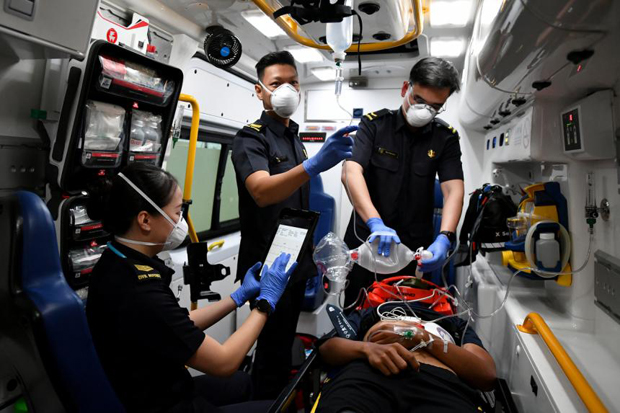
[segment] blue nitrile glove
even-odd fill
[[[431,272],[437,269],[442,267],[447,257],[451,244],[447,236],[443,234],[439,234],[435,241],[431,245],[427,250],[433,254],[432,258],[427,260],[423,259],[421,262],[422,265],[419,266],[419,270],[424,273]]]
[[[270,304],[273,310],[275,310],[276,305],[285,289],[291,274],[293,273],[297,265],[297,261],[293,263],[287,272],[286,267],[291,256],[290,254],[282,253],[274,262],[271,268],[265,265],[260,282],[260,293],[257,300],[266,299]]]
[[[370,244],[374,241],[377,236],[381,237],[380,238],[379,244],[377,252],[381,255],[388,257],[390,254],[390,247],[393,240],[397,245],[401,242],[395,230],[386,226],[381,218],[374,217],[369,219],[366,223],[367,227],[370,229],[371,233],[369,240]],[[378,232],[384,232],[393,233],[393,235],[373,235],[373,234]]]
[[[316,155],[304,161],[303,166],[307,174],[313,177],[324,171],[328,170],[344,159],[352,158],[353,138],[345,135],[358,129],[358,127],[353,125],[342,128],[329,137]]]
[[[260,290],[260,281],[257,279],[262,263],[258,262],[248,270],[243,280],[242,284],[236,291],[231,294],[231,297],[238,307],[240,307],[247,301],[254,298],[259,294]]]

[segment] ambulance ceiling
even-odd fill
[[[417,58],[432,55],[440,56],[452,61],[461,73],[463,68],[465,51],[471,35],[476,4],[476,0],[423,0],[424,26],[423,35],[406,46],[368,55],[362,54],[363,75],[370,77],[396,77],[405,78]],[[233,31],[241,39],[246,64],[251,64],[268,52],[277,50],[307,48],[299,45],[273,24],[269,27],[269,21],[265,21],[265,15],[250,0],[207,0],[200,2],[193,0],[159,0],[164,4],[188,19],[203,27],[218,23]],[[402,19],[398,10],[406,0],[354,0],[355,9],[361,14],[363,21],[362,43],[376,41],[387,33],[391,40],[396,40],[403,36]],[[312,72],[317,72],[317,68],[331,67],[332,61],[329,51],[307,50],[300,56],[295,52],[296,59],[309,60],[313,61],[298,62],[301,78],[305,83],[320,81]],[[325,35],[325,25],[318,23],[310,23],[302,27],[306,35],[319,43]],[[357,56],[348,54],[345,64],[345,77],[357,76]],[[359,6],[368,4],[379,5],[379,10],[370,16],[362,11]],[[354,34],[360,34],[358,22],[354,20]],[[291,1],[281,0],[281,5],[288,5]]]

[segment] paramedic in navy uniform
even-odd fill
[[[254,88],[265,109],[259,120],[241,129],[234,138],[232,158],[235,170],[239,195],[239,209],[241,225],[241,240],[237,276],[239,280],[255,262],[265,258],[280,211],[286,207],[309,210],[309,182],[311,178],[351,156],[353,139],[345,134],[358,129],[354,127],[343,128],[330,137],[315,156],[309,159],[298,135],[299,125],[290,119],[300,103],[300,86],[294,59],[290,52],[280,51],[265,55],[256,65],[258,81]],[[288,382],[291,365],[291,351],[305,290],[307,279],[317,274],[310,251],[306,251],[291,279],[274,313],[270,318],[258,340],[253,369],[254,388],[258,398],[275,398]]]
[[[350,249],[361,245],[354,231],[363,240],[373,233],[380,232],[393,234],[380,236],[378,252],[386,256],[390,253],[391,242],[403,243],[414,251],[422,246],[433,253],[433,259],[422,260],[421,272],[430,272],[442,266],[451,244],[455,239],[455,231],[462,211],[464,187],[458,132],[443,121],[434,117],[442,110],[449,96],[459,89],[459,74],[451,63],[440,58],[428,57],[417,62],[411,70],[409,79],[403,82],[401,95],[404,99],[401,107],[395,111],[385,109],[364,115],[356,135],[352,158],[345,163],[341,179],[358,216],[352,216],[344,239]],[[350,283],[345,293],[345,306],[355,302],[361,289],[369,286],[374,280],[374,274],[356,265],[348,276]],[[444,198],[440,233],[433,243],[434,182],[437,174]],[[413,275],[416,263],[412,263],[401,274]]]
[[[218,302],[191,312],[180,306],[170,287],[173,271],[155,254],[179,247],[187,236],[187,225],[181,213],[182,193],[174,177],[153,165],[133,163],[113,178],[110,185],[89,191],[88,215],[94,219],[103,219],[104,229],[114,236],[91,274],[86,312],[94,344],[105,372],[120,400],[128,412],[204,413],[211,412],[266,412],[270,402],[246,402],[252,398],[252,379],[238,368],[257,338],[283,291],[295,265],[287,272],[285,268],[291,256],[283,255],[277,258],[272,266],[264,270],[260,282],[256,277],[262,264],[257,263],[250,268],[241,287],[232,294]],[[243,324],[222,344],[202,332],[248,301],[257,297],[257,306]],[[185,366],[189,366],[207,374],[192,377]]]

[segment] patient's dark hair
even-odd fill
[[[449,88],[451,94],[460,90],[460,80],[458,71],[451,62],[437,57],[428,57],[420,60],[414,65],[410,72],[409,81],[413,84],[417,83],[425,87],[444,88]]]
[[[102,220],[104,229],[114,235],[123,235],[130,229],[132,221],[143,210],[155,215],[160,214],[157,210],[121,177],[117,175],[113,178],[99,181],[88,188],[89,196],[87,211],[90,218],[94,220]],[[170,173],[150,164],[134,163],[121,170],[123,174],[149,197],[155,204],[161,208],[165,207],[171,200],[178,184],[175,178]]]
[[[258,62],[255,67],[257,72],[258,79],[262,81],[265,69],[270,66],[278,64],[283,64],[292,66],[297,72],[297,68],[295,64],[295,61],[291,53],[287,51],[276,51],[268,54],[262,57]]]

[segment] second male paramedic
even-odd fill
[[[403,243],[414,251],[422,246],[433,253],[433,259],[422,261],[421,272],[430,272],[442,266],[451,244],[455,239],[455,231],[462,211],[464,187],[459,138],[457,131],[440,119],[435,118],[451,94],[459,90],[459,74],[451,63],[440,58],[429,57],[420,60],[412,67],[408,81],[403,82],[401,93],[403,100],[402,106],[396,110],[385,109],[365,115],[362,119],[355,141],[353,156],[343,167],[342,180],[357,214],[352,216],[344,239],[349,248],[354,248],[361,244],[354,232],[363,240],[373,233],[392,233],[380,236],[378,252],[389,256],[391,242]],[[361,288],[367,288],[374,280],[374,274],[356,265],[349,275],[350,283],[345,293],[345,306],[356,300]],[[434,185],[437,174],[444,198],[440,233],[433,242]],[[414,263],[400,273],[414,275]]]
[[[241,226],[241,240],[237,273],[239,279],[257,262],[265,259],[269,242],[280,212],[284,207],[309,210],[309,179],[352,156],[353,139],[345,135],[358,127],[343,128],[330,137],[315,156],[308,159],[305,149],[298,136],[299,126],[290,119],[300,103],[300,86],[294,58],[289,52],[281,51],[268,54],[259,60],[256,66],[259,83],[255,85],[255,91],[265,110],[258,120],[240,130],[234,139],[232,158],[236,174],[239,196],[239,207]],[[288,382],[291,366],[291,351],[305,290],[307,279],[318,274],[309,250],[305,252],[304,257],[291,277],[288,286],[258,339],[253,371],[255,399],[275,399]]]

